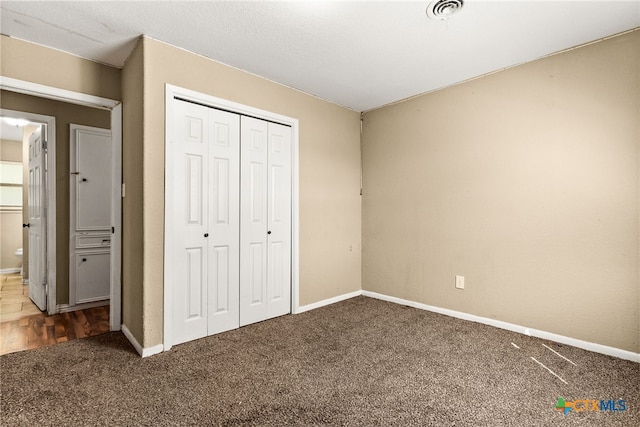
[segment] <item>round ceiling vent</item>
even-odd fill
[[[428,17],[432,19],[442,20],[446,20],[452,15],[460,11],[463,6],[464,2],[463,0],[433,0],[428,6],[426,12]]]

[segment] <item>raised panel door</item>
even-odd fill
[[[208,187],[209,125],[209,108],[184,102],[175,102],[175,132],[166,155],[171,156],[172,168],[172,180],[166,184],[171,186],[167,209],[172,209],[171,229],[173,242],[166,255],[168,260],[173,264],[171,281],[173,305],[172,316],[173,343],[177,344],[206,336],[208,331],[208,282],[207,284],[209,245],[205,235],[208,231]]]
[[[239,226],[240,222],[239,209],[240,154],[239,150],[240,130],[240,115],[209,108],[209,213],[208,228],[209,266],[208,285],[209,289],[208,308],[208,334],[218,333],[239,327],[239,277],[240,271]]]
[[[268,192],[267,180],[268,158],[268,125],[266,121],[244,116],[241,119],[241,218],[240,241],[241,260],[240,279],[240,326],[261,321],[267,319],[267,292],[266,285],[267,263],[267,227],[268,223],[267,214]]]

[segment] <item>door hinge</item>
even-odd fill
[[[47,141],[43,140],[42,143],[42,148],[45,150],[47,150],[48,146]]]

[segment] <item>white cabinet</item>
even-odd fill
[[[71,140],[70,145],[70,239],[69,306],[87,303],[93,303],[101,301],[107,303],[110,296],[111,202],[112,187],[111,180],[111,130],[71,124],[70,129]]]

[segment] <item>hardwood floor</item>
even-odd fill
[[[38,314],[42,313],[35,304],[30,300],[28,285],[22,285],[22,276],[19,274],[10,274],[6,275],[0,275],[0,322],[15,320],[31,315]]]
[[[11,286],[5,286],[12,280],[6,280],[7,276],[0,276],[2,287],[0,291],[0,355],[47,346],[75,339],[101,334],[109,331],[109,306],[103,306],[49,316],[39,311],[28,298],[28,288],[26,292],[28,302],[17,297],[25,296],[24,289],[16,288],[15,283]],[[38,314],[32,314],[34,306]],[[19,311],[17,305],[21,306]]]

